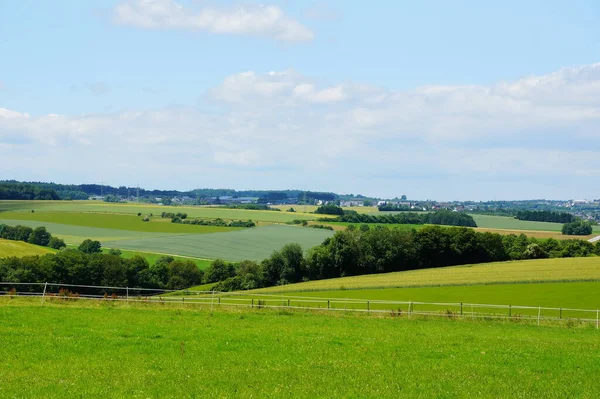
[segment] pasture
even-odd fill
[[[20,257],[34,255],[42,255],[54,252],[54,250],[47,248],[35,245],[30,244],[20,241],[14,241],[10,240],[0,239],[0,258],[13,257]]]
[[[208,312],[197,309],[101,303],[48,303],[42,308],[37,301],[0,299],[0,333],[3,343],[0,347],[0,387],[4,397],[62,397],[69,396],[108,397],[354,397],[359,391],[361,397],[385,398],[410,397],[594,397],[600,389],[597,376],[600,371],[598,330],[589,326],[570,328],[552,325],[539,327],[525,323],[435,319],[413,319],[342,314],[317,314],[269,310]]]
[[[0,212],[19,211],[29,212],[33,209],[37,212],[103,213],[137,215],[137,213],[159,215],[163,212],[170,212],[175,213],[180,212],[187,213],[189,218],[215,218],[245,220],[251,219],[260,222],[283,223],[296,219],[311,220],[317,219],[319,215],[300,213],[302,212],[293,213],[273,211],[264,211],[222,208],[207,206],[163,206],[152,204],[130,203],[132,204],[110,203],[95,201],[0,201]]]
[[[534,231],[561,232],[563,224],[559,223],[524,221],[511,217],[488,215],[483,215],[471,214],[476,223],[479,228],[494,229],[521,231]],[[600,226],[594,226],[594,232],[600,235]],[[569,236],[572,238],[577,238],[573,236]]]
[[[138,239],[131,239],[102,242],[105,247],[168,254],[172,254],[207,259],[222,259],[230,261],[253,260],[260,261],[270,256],[273,251],[281,249],[287,243],[298,243],[306,250],[321,243],[327,238],[333,235],[333,231],[294,226],[278,225],[267,226],[245,229],[228,233],[210,234],[171,235]]]
[[[447,267],[345,277],[325,280],[319,280],[266,288],[254,291],[264,293],[280,293],[314,291],[324,291],[358,289],[379,288],[466,285],[500,283],[520,283],[566,281],[581,281],[600,280],[600,257],[590,257],[588,258],[570,258],[548,259],[502,262]]]

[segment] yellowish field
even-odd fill
[[[55,251],[39,246],[30,244],[20,241],[16,241],[0,239],[0,258],[11,257],[19,257],[33,255],[42,255],[53,252]]]
[[[390,273],[355,276],[286,285],[255,290],[255,292],[282,292],[353,289],[404,287],[480,284],[505,282],[509,283],[523,282],[565,281],[600,280],[600,257],[572,258],[550,259],[503,262],[429,269]]]
[[[546,239],[551,238],[559,240],[576,239],[584,240],[588,240],[597,236],[599,234],[594,234],[586,236],[575,236],[563,235],[562,233],[554,231],[547,231],[525,230],[504,229],[488,228],[475,228],[476,231],[481,232],[488,232],[497,233],[503,235],[508,235],[513,234],[517,235],[524,234],[530,237],[541,239]]]

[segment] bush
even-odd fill
[[[563,235],[588,235],[592,234],[593,230],[592,225],[588,222],[580,220],[576,221],[571,223],[566,223],[563,225],[562,232]]]
[[[49,242],[48,245],[48,247],[59,250],[65,248],[66,246],[65,242],[61,239],[56,237],[52,237]]]
[[[336,205],[332,204],[328,204],[326,205],[322,205],[317,208],[313,213],[317,214],[338,215],[340,215],[338,216],[344,215],[344,210],[340,207]]]
[[[79,251],[87,254],[100,253],[101,251],[101,243],[98,241],[94,240],[86,239],[79,245],[78,249]]]
[[[141,212],[138,212],[137,217],[138,215],[138,217],[142,215]]]
[[[145,222],[149,222],[150,220],[151,219],[147,216],[146,216],[142,218],[142,221]]]
[[[33,230],[29,236],[28,241],[29,243],[42,246],[48,246],[49,243],[52,237],[50,233],[47,232],[45,227],[38,227]]]

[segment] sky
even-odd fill
[[[101,183],[163,189],[224,188],[247,189],[303,189],[391,198],[402,195],[421,200],[600,199],[600,23],[600,4],[597,0],[484,2],[478,1],[305,1],[113,0],[0,1],[0,179],[70,183]]]

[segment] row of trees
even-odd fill
[[[60,198],[54,190],[43,188],[30,184],[11,182],[2,182],[0,185],[0,200],[59,200]]]
[[[550,222],[559,223],[571,223],[575,221],[576,217],[569,213],[565,212],[545,211],[526,210],[522,210],[515,213],[515,219],[530,221]]]
[[[203,273],[194,262],[175,260],[170,257],[164,257],[159,259],[151,266],[144,257],[136,256],[130,259],[125,259],[119,256],[119,250],[106,254],[94,252],[90,253],[72,249],[66,249],[54,254],[50,254],[42,256],[31,256],[20,258],[15,257],[0,259],[0,281],[28,283],[33,282],[56,282],[64,284],[119,287],[134,287],[158,289],[180,289],[199,284],[202,280]],[[78,293],[85,293],[85,288],[77,288]]]
[[[228,204],[220,206],[222,208],[232,209],[253,210],[276,211],[282,211],[278,208],[273,208],[266,204],[262,204],[258,203],[257,204],[251,203],[247,204]]]
[[[9,226],[4,224],[0,224],[0,238],[10,240],[27,242],[27,243],[58,249],[64,248],[66,246],[65,242],[61,239],[54,237],[47,231],[45,227],[41,226],[34,229],[30,227],[18,225],[16,226]]]
[[[199,218],[193,219],[181,219],[177,217],[171,219],[172,223],[176,223],[194,225],[210,226],[227,227],[240,227],[249,228],[257,226],[252,220],[242,221],[244,220],[233,220],[227,221],[220,218],[214,219],[203,219]]]
[[[348,276],[488,262],[556,257],[582,257],[600,254],[600,243],[594,244],[580,240],[539,240],[522,235],[502,235],[486,232],[481,234],[469,228],[429,226],[417,231],[404,231],[381,227],[371,228],[367,225],[338,232],[321,245],[309,250],[306,256],[298,244],[288,244],[260,263],[247,261],[240,265],[231,267],[229,274],[221,274],[221,281],[213,289],[223,291],[249,289],[306,281]]]
[[[375,214],[360,214],[354,211],[345,211],[343,215],[338,217],[336,221],[356,223],[371,223],[394,224],[429,224],[455,226],[472,227],[478,227],[472,217],[465,213],[446,210],[441,210],[436,212],[426,213],[421,214],[412,212],[408,212],[396,214],[379,215]]]
[[[411,211],[411,209],[409,206],[403,205],[387,204],[383,204],[378,206],[378,210],[384,212],[382,211],[404,212]]]

